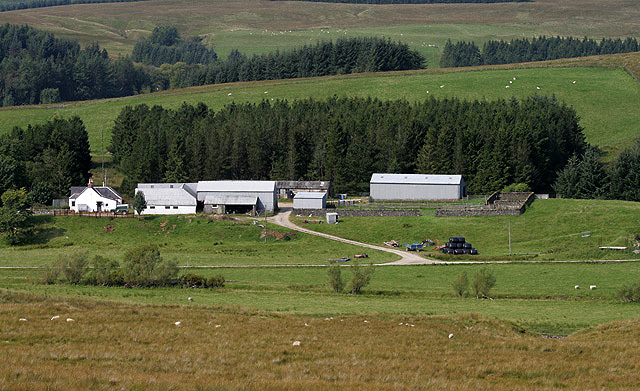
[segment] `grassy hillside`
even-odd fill
[[[430,96],[439,97],[455,96],[467,99],[491,99],[529,96],[533,94],[553,94],[576,109],[589,142],[609,151],[615,151],[638,137],[640,120],[640,85],[623,70],[614,68],[535,68],[519,69],[512,66],[504,66],[494,70],[478,69],[459,71],[415,71],[380,74],[365,74],[304,79],[230,84],[198,87],[123,98],[31,107],[0,108],[0,131],[7,132],[14,126],[24,126],[29,123],[38,123],[56,116],[67,117],[73,115],[79,115],[87,125],[93,152],[100,151],[100,131],[104,128],[105,140],[109,140],[110,131],[115,117],[124,106],[143,103],[168,107],[177,107],[184,102],[192,103],[203,102],[216,109],[232,102],[258,102],[264,99],[301,99],[309,97],[320,99],[334,95],[367,96],[388,99],[422,100]],[[630,55],[622,58],[635,58]]]
[[[377,217],[343,217],[338,225],[324,225],[308,224],[308,228],[368,243],[377,244],[394,239],[404,243],[411,243],[429,238],[444,244],[450,236],[463,236],[479,250],[480,256],[440,256],[444,260],[480,260],[509,255],[509,222],[511,222],[512,253],[540,253],[534,257],[525,257],[519,259],[553,260],[640,259],[630,251],[598,250],[599,246],[632,246],[636,235],[640,235],[638,220],[640,213],[640,204],[632,202],[612,201],[552,199],[534,201],[524,214],[519,216],[469,217],[455,217],[439,218],[434,216],[432,210],[423,210],[423,216],[407,218]],[[588,233],[590,237],[581,237]]]
[[[166,216],[148,216],[144,220],[130,219],[116,219],[64,216],[60,217],[39,217],[38,233],[30,245],[12,247],[0,244],[0,265],[38,266],[51,264],[58,258],[74,252],[87,253],[90,258],[99,254],[109,258],[121,260],[126,251],[143,243],[159,245],[163,257],[174,259],[181,265],[224,265],[314,264],[325,264],[327,260],[362,253],[362,248],[332,241],[309,235],[290,235],[291,240],[270,240],[266,243],[260,238],[263,228],[249,220],[212,220],[205,217]],[[395,260],[396,256],[383,252],[372,251],[370,255],[375,262]],[[289,232],[285,229],[269,224],[268,231]]]
[[[329,319],[291,316],[267,312],[222,311],[208,307],[120,305],[73,299],[65,300],[2,292],[0,307],[0,321],[3,325],[3,343],[0,347],[4,365],[0,369],[0,386],[7,389],[54,390],[118,389],[173,390],[211,389],[276,390],[398,390],[423,389],[460,390],[577,390],[603,388],[614,390],[634,389],[639,386],[637,375],[640,328],[639,321],[614,322],[564,339],[546,339],[524,333],[516,326],[475,315],[464,315],[449,317],[391,316],[380,317],[358,316]],[[52,321],[51,316],[57,314],[62,318]],[[68,316],[75,322],[65,322]]]
[[[139,3],[97,4],[75,5],[0,13],[0,23],[29,24],[85,43],[97,41],[113,55],[129,54],[138,37],[148,35],[156,24],[174,24],[185,34],[205,36],[207,45],[213,45],[224,58],[234,47],[250,54],[289,48],[318,40],[343,36],[375,35],[399,39],[424,53],[432,64],[436,64],[439,54],[437,46],[442,46],[447,39],[485,41],[489,39],[506,39],[550,35],[563,35],[599,37],[637,36],[640,26],[640,10],[634,0],[573,0],[569,1],[541,0],[525,3],[491,4],[372,5],[364,4],[338,4],[295,2],[274,2],[263,0],[233,0],[225,1],[195,0],[187,2],[176,0],[153,0]]]

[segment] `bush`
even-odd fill
[[[206,282],[205,278],[201,275],[196,274],[192,273],[187,273],[180,278],[180,283],[182,287],[187,288],[203,288],[206,286]]]
[[[481,294],[484,297],[488,296],[490,290],[494,287],[496,283],[496,279],[494,275],[484,267],[474,274],[472,282],[472,287],[475,297],[479,298]]]
[[[525,183],[514,183],[507,186],[502,189],[502,192],[531,192],[531,189],[529,185]]]
[[[345,284],[341,276],[341,268],[338,264],[330,264],[327,272],[328,276],[329,283],[334,292],[339,293],[343,291]]]
[[[225,286],[225,278],[221,275],[216,275],[207,279],[206,283],[206,287],[209,288],[220,288]]]
[[[119,262],[100,256],[95,256],[91,264],[92,268],[89,272],[87,278],[87,283],[92,285],[109,286],[116,286],[123,285],[124,282]]]
[[[69,258],[60,260],[61,272],[64,278],[68,283],[73,284],[79,284],[84,276],[87,270],[87,263],[85,254],[77,253],[73,253]]]
[[[374,272],[374,269],[372,264],[366,267],[362,267],[357,260],[354,260],[351,267],[352,277],[349,287],[349,291],[353,294],[360,294],[362,289],[370,283],[372,276]]]
[[[462,272],[458,277],[452,284],[452,287],[454,291],[457,296],[462,297],[465,295],[468,290],[469,284],[469,280],[466,272]]]
[[[44,267],[42,270],[41,280],[43,284],[50,285],[55,284],[59,277],[60,273],[60,268],[57,264],[56,266]]]
[[[124,257],[123,269],[122,271],[125,284],[129,286],[143,286],[168,285],[177,278],[178,271],[177,264],[173,261],[166,261],[161,258],[158,247],[153,245],[147,245],[129,250]]]
[[[623,286],[618,293],[618,297],[622,300],[626,302],[640,302],[640,280],[632,284]]]

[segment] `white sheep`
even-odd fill
[[[300,346],[301,344],[301,342],[299,341],[294,341],[292,345],[295,346]]]
[[[176,326],[180,326],[181,325],[181,321],[177,321],[174,323]]]
[[[580,286],[579,285],[575,285],[574,289],[577,289],[575,290],[580,289]]]
[[[56,315],[51,318],[52,321],[60,318],[60,316],[58,315]]]
[[[452,332],[451,334],[449,334],[448,338],[451,339],[455,336],[454,335]]]
[[[26,318],[20,318],[19,321],[24,322],[28,321],[27,320]]]
[[[67,322],[75,322],[75,320],[71,318],[67,318],[66,321]]]
[[[188,297],[188,301],[191,302],[193,302],[193,298],[192,297]]]
[[[590,285],[590,290],[594,290],[598,287],[596,285]]]

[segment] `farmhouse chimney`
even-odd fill
[[[91,178],[89,178],[88,186],[86,187],[91,188],[93,187],[93,179]]]

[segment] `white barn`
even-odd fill
[[[147,206],[142,213],[143,215],[160,214],[166,215],[171,214],[192,214],[196,213],[197,205],[197,191],[196,193],[197,184],[193,183],[149,183],[145,184],[139,184],[134,193],[143,192]]]
[[[293,201],[293,209],[326,209],[326,203],[327,193],[323,192],[299,192],[294,195]]]
[[[70,190],[69,205],[70,209],[76,212],[109,212],[115,210],[118,205],[122,204],[122,197],[114,190],[108,186],[93,186],[93,182],[90,180],[89,185],[85,187],[71,187]]]
[[[439,175],[417,174],[388,174],[374,173],[371,178],[370,185],[370,199],[373,201],[420,201],[443,200],[460,200],[467,195],[467,187],[461,175]]]
[[[250,212],[254,214],[264,210],[268,212],[272,212],[278,207],[277,196],[277,189],[275,181],[258,181],[225,180],[221,181],[199,181],[197,187],[197,200],[204,203],[204,213],[246,213]]]

